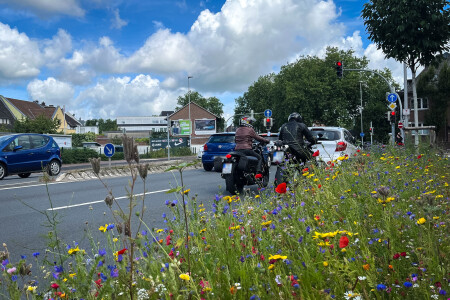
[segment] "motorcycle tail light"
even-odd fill
[[[337,152],[340,151],[345,151],[347,147],[347,144],[344,142],[342,141],[337,143],[335,151]]]
[[[226,157],[228,159],[230,159],[232,157],[231,154],[227,154]]]
[[[203,149],[205,151],[209,150],[208,149],[207,144],[204,144]]]

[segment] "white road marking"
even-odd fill
[[[52,208],[47,209],[48,211],[65,209],[69,208],[82,206],[99,203],[104,202],[104,200],[97,200],[99,201],[95,201],[77,204],[65,206],[58,207]],[[150,194],[159,193],[169,191],[169,189],[164,189],[166,190],[162,190],[150,192],[145,193],[147,195]],[[128,198],[128,196],[124,196],[115,198],[117,200],[124,199]],[[144,193],[139,193],[141,194],[136,194],[133,196],[140,196],[144,194]]]
[[[5,190],[20,189],[30,187],[35,187],[49,185],[59,184],[66,183],[72,183],[70,182],[48,182],[50,183],[45,183],[30,185],[18,186],[14,187],[0,188],[0,191]]]

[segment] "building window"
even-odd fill
[[[418,110],[424,110],[428,109],[428,98],[418,98],[417,100]],[[410,109],[413,110],[414,110],[414,99],[411,99],[410,104]]]
[[[429,130],[427,129],[420,129],[422,130],[418,130],[419,135],[429,135]],[[409,122],[409,127],[415,127],[415,123],[413,122]],[[419,127],[423,127],[424,126],[422,122],[419,122],[418,125]],[[411,131],[411,134],[414,135],[415,135],[415,131]]]
[[[10,120],[8,119],[3,118],[1,119],[0,120],[0,124],[10,124]]]

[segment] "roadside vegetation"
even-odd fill
[[[140,163],[134,154],[132,141],[124,141],[125,157],[132,171],[128,207],[120,206],[105,183],[105,204],[110,210],[111,222],[93,230],[101,231],[102,237],[85,250],[69,240],[54,243],[41,253],[25,253],[20,261],[9,261],[7,247],[0,254],[1,267],[0,298],[11,299],[197,299],[448,299],[450,238],[448,233],[449,187],[449,159],[430,149],[413,149],[381,146],[358,152],[351,158],[343,157],[323,168],[304,169],[298,172],[286,171],[292,175],[289,184],[259,190],[257,194],[231,196],[218,194],[208,199],[198,199],[183,182],[183,170],[192,164],[185,163],[169,168],[179,179],[179,185],[170,191],[165,202],[168,210],[161,216],[156,216],[143,205],[146,195],[136,196],[132,192],[136,180],[146,180],[148,166]],[[147,228],[145,218],[161,218],[161,228]],[[99,175],[99,160],[92,160],[94,172]],[[39,266],[41,256],[51,263]],[[143,221],[133,227],[133,219]],[[64,245],[60,251],[55,245]]]

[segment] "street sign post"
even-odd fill
[[[267,118],[270,118],[272,115],[272,111],[270,109],[266,109],[264,112],[264,116]]]
[[[114,155],[115,151],[115,146],[112,144],[109,143],[104,146],[104,152],[105,156],[107,156],[109,160],[109,168],[111,168],[111,157]]]
[[[391,93],[387,96],[387,100],[392,103],[395,103],[399,97],[398,97],[397,93]]]

